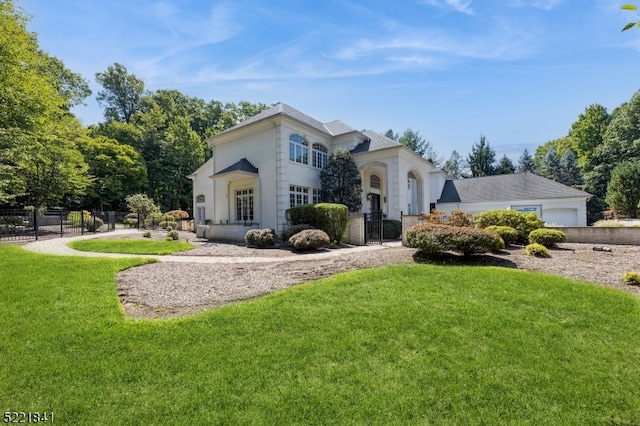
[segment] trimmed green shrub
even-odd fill
[[[530,255],[538,257],[549,257],[548,251],[546,247],[540,244],[536,243],[531,243],[526,246],[524,250],[527,255]]]
[[[316,204],[308,204],[296,206],[286,210],[286,216],[291,225],[306,224],[313,226],[315,228],[322,230],[328,234],[331,242],[341,243],[348,226],[349,214],[347,206],[341,204],[325,203],[320,203]]]
[[[275,244],[276,236],[274,230],[269,228],[263,229],[252,229],[248,231],[245,235],[245,241],[248,246],[259,247],[257,248],[273,247]]]
[[[73,226],[81,226],[83,222],[83,216],[84,220],[85,228],[87,223],[91,220],[92,215],[89,211],[83,210],[82,212],[78,211],[74,211],[70,212],[67,216],[67,222]]]
[[[518,234],[517,230],[510,226],[490,225],[483,229],[488,231],[497,233],[502,239],[506,245],[515,243],[518,239]]]
[[[566,242],[566,234],[561,231],[553,229],[542,228],[531,231],[529,235],[529,243],[537,243],[542,245],[546,247],[551,247],[559,243]]]
[[[133,228],[137,227],[138,223],[138,213],[130,213],[128,214],[127,214],[124,220],[124,224],[132,228]]]
[[[172,231],[174,230],[167,232],[167,240],[171,239],[172,240],[179,240],[179,233],[176,231]]]
[[[23,221],[22,217],[18,216],[0,216],[0,225],[21,226],[23,225]]]
[[[624,273],[622,278],[625,283],[629,285],[640,285],[640,273],[636,272],[628,272]]]
[[[144,219],[145,228],[146,227],[153,227],[154,225],[158,225],[162,220],[163,216],[161,212],[150,212]]]
[[[397,239],[401,236],[402,232],[402,225],[401,221],[397,220],[389,219],[383,219],[383,239]]]
[[[518,233],[518,242],[527,243],[529,234],[533,230],[543,227],[544,222],[536,216],[533,212],[525,214],[515,210],[489,210],[475,214],[473,221],[474,226],[484,229],[491,225],[504,226],[509,226],[515,229]]]
[[[284,230],[281,233],[281,237],[282,241],[288,241],[290,237],[294,235],[303,230],[311,229],[315,229],[312,225],[306,224],[296,224],[298,225],[293,225],[288,228],[290,229]]]
[[[90,232],[95,232],[101,227],[105,224],[104,223],[102,219],[98,217],[93,217],[88,220],[85,224],[86,229]]]
[[[427,254],[431,254],[448,251],[458,252],[466,256],[473,254],[499,250],[504,248],[504,243],[498,234],[478,228],[449,226],[450,225],[432,224],[427,223],[425,224],[417,224],[408,229],[406,235],[407,244],[409,247],[416,248]]]
[[[168,220],[162,219],[158,224],[158,226],[164,229],[170,230],[177,227],[177,222],[174,220]],[[168,218],[171,218],[171,216],[168,216]]]
[[[289,242],[295,249],[302,250],[310,250],[328,246],[330,243],[330,236],[325,232],[318,229],[307,229],[309,230],[304,230],[290,237]]]
[[[145,233],[144,231],[143,237],[146,238],[151,238],[152,236],[151,232],[150,231],[146,231]]]

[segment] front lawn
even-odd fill
[[[68,246],[76,250],[83,251],[110,253],[117,253],[147,255],[166,255],[191,249],[194,247],[191,243],[176,241],[141,239],[119,239],[97,238],[96,239],[78,240],[69,242]]]
[[[115,290],[115,271],[142,263],[142,259],[106,259],[44,256],[5,246],[0,248],[0,405],[3,411],[53,411],[59,424],[451,424],[520,424],[543,425],[640,424],[640,301],[629,294],[538,273],[489,267],[422,265],[405,265],[350,272],[186,318],[161,321],[136,321],[124,318]]]

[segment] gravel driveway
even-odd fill
[[[428,263],[493,265],[546,272],[613,288],[640,296],[640,287],[625,285],[620,278],[625,271],[640,271],[640,246],[614,245],[608,246],[612,251],[595,251],[592,244],[562,244],[550,251],[551,258],[537,258],[523,254],[521,248],[513,247],[496,254],[476,256],[466,260],[452,254],[424,260],[415,249],[404,248],[397,243],[373,248],[347,247],[302,254],[282,249],[253,249],[237,244],[210,243],[193,239],[193,234],[185,234],[197,248],[171,257],[190,259],[197,257],[217,259],[216,263],[163,261],[121,271],[117,277],[118,292],[127,316],[134,318],[163,318],[195,313],[232,302],[256,297],[297,284],[321,278],[345,271],[392,264],[424,262]]]

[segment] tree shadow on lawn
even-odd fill
[[[418,251],[412,256],[416,263],[437,265],[466,266],[494,266],[517,269],[516,263],[504,257],[511,254],[509,251],[503,250],[494,255],[488,254],[479,254],[464,256],[451,252],[447,252],[432,254],[428,254]]]

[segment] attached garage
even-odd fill
[[[542,218],[547,225],[570,226],[579,226],[578,217],[578,210],[574,208],[552,208],[548,209],[543,209],[542,214]]]
[[[440,199],[436,202],[436,208],[446,212],[453,210],[461,210],[474,213],[482,211],[500,209],[511,209],[527,212],[534,212],[539,216],[549,225],[576,226],[587,226],[586,201],[591,198],[591,194],[562,184],[531,173],[521,173],[452,180],[446,180],[444,184]]]

